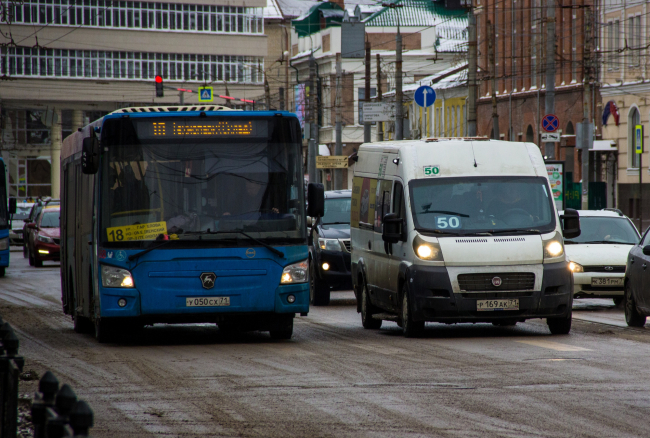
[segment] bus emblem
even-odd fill
[[[214,287],[216,278],[217,278],[215,274],[211,272],[209,273],[202,273],[200,276],[200,280],[201,278],[203,288],[208,289],[210,289]]]
[[[493,286],[497,287],[501,286],[502,283],[502,279],[499,277],[493,277],[492,282]]]
[[[256,253],[256,251],[252,248],[248,248],[246,251],[246,255],[248,258],[252,258],[255,257]]]

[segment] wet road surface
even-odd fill
[[[266,333],[247,333],[232,337],[220,334],[215,325],[154,326],[119,344],[98,344],[91,336],[74,333],[71,318],[61,313],[59,265],[47,262],[44,268],[32,268],[15,250],[6,277],[0,280],[0,315],[14,326],[21,341],[20,353],[26,358],[25,370],[52,370],[62,383],[70,383],[79,397],[89,402],[95,413],[94,437],[201,436],[246,437],[397,437],[437,436],[442,437],[647,437],[650,424],[650,366],[650,329],[625,329],[622,309],[614,307],[612,300],[576,300],[574,326],[569,336],[550,336],[544,320],[531,321],[508,328],[486,324],[458,325],[428,324],[424,338],[404,339],[395,323],[385,323],[380,331],[363,330],[350,292],[334,292],[331,306],[312,308],[308,317],[297,317],[292,341],[272,341]],[[21,392],[34,392],[37,382],[21,382]]]

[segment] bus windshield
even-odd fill
[[[460,177],[439,179],[435,178],[415,180],[410,183],[411,205],[417,229],[426,232],[465,235],[479,233],[506,233],[511,232],[544,233],[553,231],[556,225],[552,198],[547,180],[542,177]]]
[[[254,238],[280,243],[302,243],[306,237],[304,218],[300,140],[297,120],[285,117],[239,117],[192,118],[188,117],[115,119],[106,120],[102,129],[102,146],[105,150],[102,162],[101,241],[109,245],[140,247],[143,241],[158,240],[177,240],[199,243],[233,240],[242,231]]]

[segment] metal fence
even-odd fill
[[[31,412],[35,438],[89,437],[89,430],[93,425],[93,413],[88,404],[82,400],[78,400],[72,388],[66,384],[59,387],[59,380],[48,370],[39,381],[39,387],[32,403]],[[15,438],[17,434],[18,420],[18,383],[24,364],[24,359],[18,355],[19,341],[10,325],[0,318],[0,438]]]

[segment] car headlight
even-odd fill
[[[102,286],[112,288],[134,288],[134,281],[130,271],[124,269],[106,265],[102,265],[101,273],[102,279]]]
[[[41,235],[38,235],[37,240],[41,242],[48,243],[54,243],[53,239],[49,237]]]
[[[7,250],[9,247],[9,239],[7,238],[2,238],[4,239],[0,239],[0,250]]]
[[[573,273],[580,272],[584,272],[584,270],[583,266],[575,262],[569,262],[569,268]]]
[[[413,248],[415,253],[417,257],[423,260],[432,261],[442,261],[444,260],[442,252],[439,244],[425,241],[418,236],[416,236],[413,241]]]
[[[319,238],[318,240],[319,246],[322,250],[335,251],[341,251],[341,247],[339,242],[338,239],[329,239]]]
[[[544,262],[559,262],[565,260],[564,253],[564,248],[562,235],[557,231],[554,236],[547,240],[543,240],[544,256]]]
[[[289,284],[306,283],[308,280],[308,272],[309,266],[308,259],[303,260],[303,261],[286,266],[283,270],[281,278],[281,284]]]

